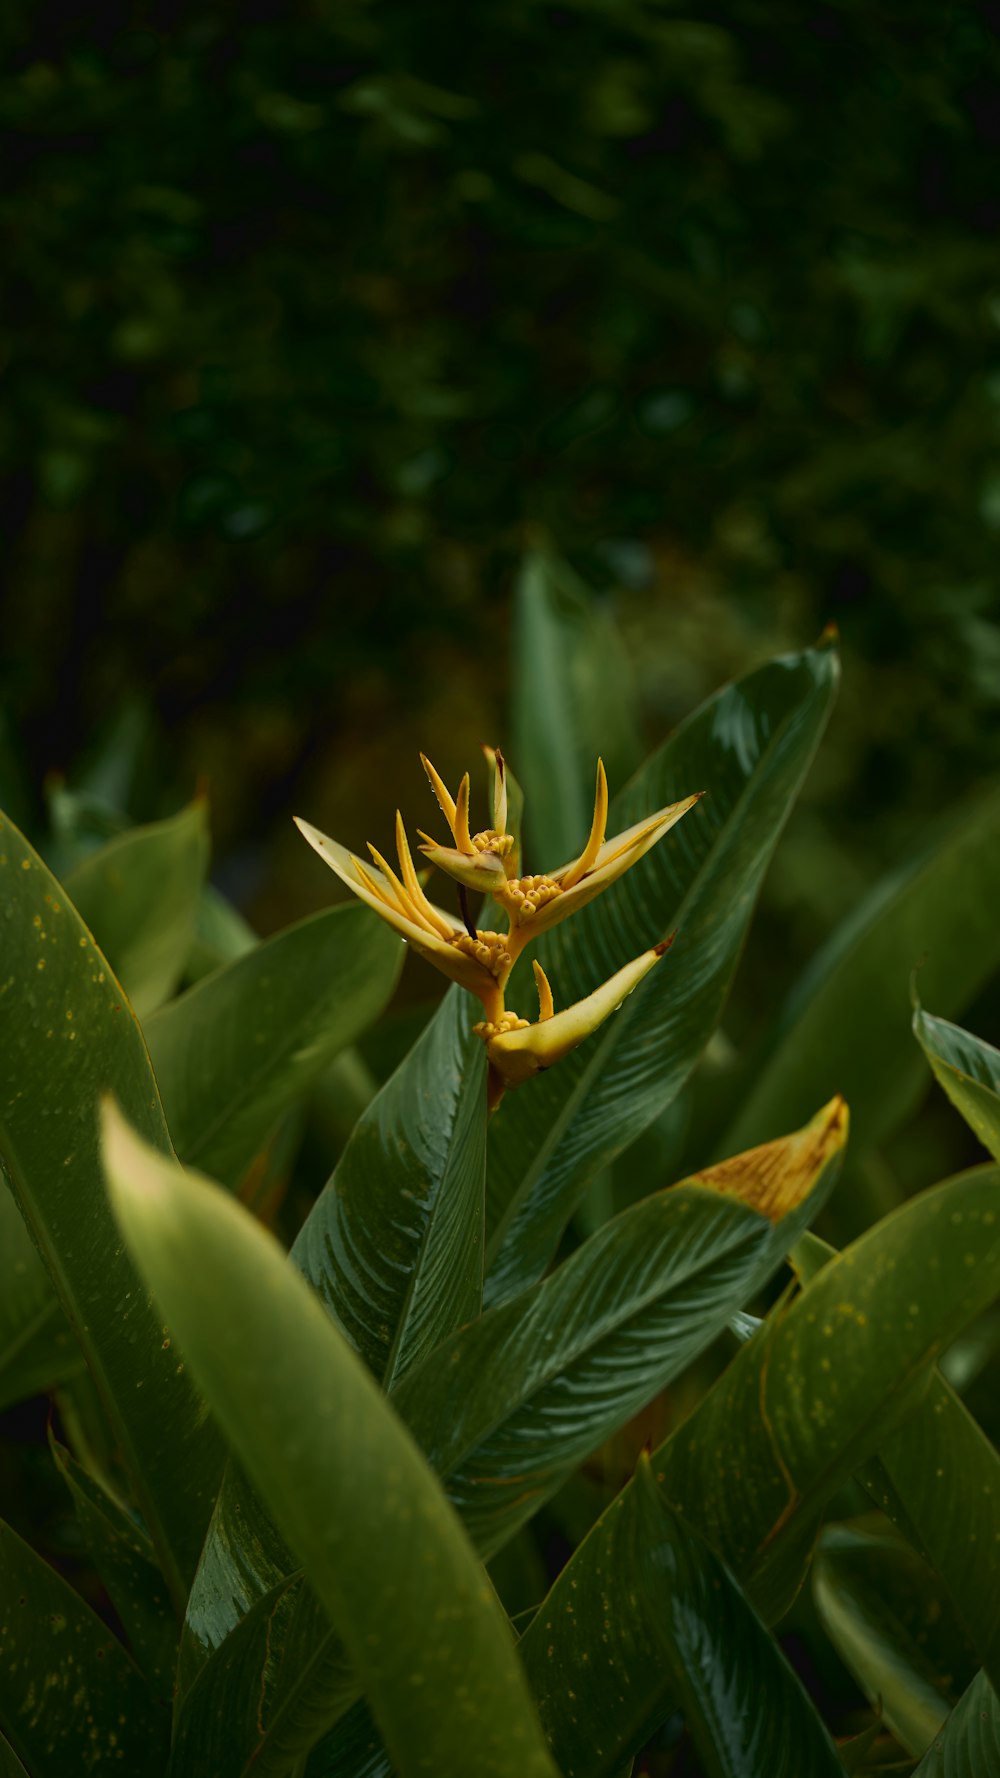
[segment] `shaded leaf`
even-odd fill
[[[984,1147],[1000,1162],[1000,1051],[951,1023],[927,1013],[917,1003],[913,1016],[913,1031],[938,1081]]]
[[[51,1281],[0,1170],[0,1410],[44,1390],[78,1371],[85,1360],[68,1324]]]
[[[611,617],[563,561],[542,551],[526,557],[515,590],[512,674],[513,751],[527,798],[526,822],[532,871],[579,852],[590,828],[597,758],[602,756],[612,781],[620,783],[632,774],[642,755],[633,715],[634,695],[626,653]]]
[[[162,1699],[171,1697],[178,1635],[177,1620],[149,1538],[120,1504],[50,1434],[49,1441],[55,1463],[73,1500],[76,1518],[87,1554],[105,1586],[125,1630],[133,1658]]]
[[[638,1497],[633,1558],[627,1565],[628,1600],[615,1598],[617,1575],[608,1576],[609,1611],[632,1609],[662,1657],[668,1678],[709,1778],[842,1778],[842,1769],[830,1736],[800,1682],[743,1593],[707,1545],[666,1507],[645,1455],[641,1455],[634,1483]]]
[[[787,1004],[766,1060],[724,1144],[736,1151],[798,1121],[809,1106],[839,1090],[850,1103],[857,1144],[870,1145],[897,1123],[919,1096],[925,1075],[910,1033],[909,982],[919,963],[921,991],[948,1015],[961,1009],[1000,962],[1000,927],[993,912],[1000,901],[1000,791],[993,788],[932,833],[917,853],[877,887],[822,948]]]
[[[344,1640],[402,1778],[411,1773],[465,1774],[471,1741],[480,1772],[502,1778],[555,1778],[501,1610],[439,1486],[365,1368],[272,1238],[221,1190],[187,1174],[136,1138],[115,1112],[106,1116],[106,1160],[117,1216],[218,1420]]]
[[[34,1778],[67,1778],[68,1774],[115,1771],[127,1778],[153,1777],[164,1770],[170,1719],[111,1632],[65,1581],[6,1525],[0,1522],[0,1729],[11,1753]],[[6,1770],[18,1772],[10,1759]]]
[[[970,1685],[914,1771],[912,1778],[1000,1778],[1000,1699],[982,1671]]]
[[[1000,1290],[1000,1168],[985,1167],[951,1180],[903,1206],[828,1264],[796,1298],[783,1300],[674,1435],[653,1454],[652,1467],[665,1501],[717,1551],[767,1622],[781,1615],[798,1588],[824,1503],[885,1438],[892,1425],[920,1400],[937,1353]],[[627,1618],[601,1612],[603,1576],[614,1571],[633,1542],[638,1503],[633,1483],[613,1502],[562,1572],[519,1646],[558,1763],[566,1777],[602,1778],[663,1719],[664,1682],[659,1657],[632,1635]],[[558,1675],[586,1666],[589,1682],[572,1721]],[[604,1745],[607,1757],[590,1763],[593,1743]]]
[[[332,1058],[373,1021],[393,990],[403,959],[403,948],[391,932],[362,906],[333,908],[294,924],[194,985],[147,1022],[145,1031],[175,1149],[184,1161],[204,1168],[229,1185],[237,1184],[285,1109],[308,1089]]]
[[[597,1034],[552,1070],[506,1098],[492,1122],[487,1183],[487,1302],[501,1301],[541,1276],[592,1177],[672,1102],[714,1029],[729,989],[760,882],[826,722],[837,680],[836,656],[825,648],[775,660],[703,704],[646,764],[612,805],[609,833],[701,788],[710,793],[658,846],[572,919],[542,935],[536,948],[561,1006],[591,993],[623,964],[678,929],[670,954]],[[813,1107],[807,1106],[783,1128],[804,1122]]]
[[[175,1602],[184,1603],[222,1467],[220,1446],[117,1232],[106,1199],[98,1159],[96,1109],[98,1094],[111,1085],[137,1126],[164,1153],[170,1143],[142,1035],[102,954],[61,888],[23,838],[6,821],[0,830],[0,898],[11,912],[0,992],[0,1050],[6,1062],[0,1109],[0,1156],[15,1197],[85,1356],[116,1432],[127,1473]]]
[[[199,798],[176,816],[121,833],[77,864],[65,877],[65,887],[127,993],[138,1016],[143,1019],[166,1001],[181,977],[193,939],[197,909],[208,865],[209,843],[205,802]]]

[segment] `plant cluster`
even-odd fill
[[[456,881],[459,916],[430,901],[400,822],[398,871],[374,851],[371,865],[303,823],[305,835],[355,897],[258,942],[207,880],[205,804],[63,857],[59,876],[10,820],[2,825],[0,1386],[8,1404],[48,1391],[54,1407],[32,1486],[66,1489],[62,1515],[32,1514],[26,1488],[0,1529],[0,1770],[16,1778],[110,1771],[145,1778],[460,1778],[605,1778],[696,1769],[717,1778],[834,1778],[850,1773],[989,1778],[1000,1771],[1000,1456],[961,1394],[994,1367],[1000,1271],[1000,1054],[950,1021],[1000,961],[997,788],[961,808],[832,939],[755,1057],[718,1057],[720,1022],[764,873],[827,723],[838,681],[834,640],[763,664],[698,707],[609,804],[604,772],[569,866],[525,871],[518,786],[499,753],[489,753],[491,825],[473,833],[469,777],[454,798],[427,764],[453,845],[425,837],[422,855]],[[836,1204],[865,1195],[879,1134],[904,1115],[928,1064],[991,1159],[897,1202],[839,1243]],[[403,936],[452,982],[394,1071],[358,1089],[404,958]],[[596,704],[570,697],[565,646],[540,656],[562,724],[523,764],[528,781],[571,782]],[[307,1108],[335,1104],[348,1130],[329,1181],[301,1215],[293,1186]],[[503,995],[520,989],[530,942],[541,1017],[513,1023]],[[569,1546],[555,1577],[544,1568],[544,1525]],[[810,1656],[807,1688],[784,1646],[790,1625]],[[929,949],[919,988],[936,1013],[910,1005],[910,968]],[[540,716],[535,701],[513,724],[523,742]],[[527,610],[540,640],[558,614]]]

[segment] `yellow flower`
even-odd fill
[[[590,835],[580,856],[552,872],[518,877],[514,838],[502,830],[507,816],[502,761],[498,753],[497,794],[493,829],[472,836],[468,825],[469,775],[464,776],[457,797],[453,800],[428,759],[420,756],[454,838],[454,847],[442,847],[422,833],[420,850],[427,859],[465,886],[489,892],[509,916],[515,957],[529,938],[556,925],[585,905],[641,858],[699,800],[700,792],[667,806],[610,839],[605,838],[608,807],[608,788],[603,762],[598,761],[594,811]]]
[[[531,939],[581,908],[645,854],[698,800],[697,794],[665,807],[611,839],[605,838],[608,807],[607,782],[602,762],[598,762],[594,814],[589,839],[580,855],[559,870],[534,876],[519,876],[516,841],[507,830],[507,795],[504,762],[499,752],[491,755],[495,765],[493,827],[473,834],[469,821],[470,779],[466,773],[453,799],[429,760],[420,756],[455,843],[444,848],[423,834],[421,852],[459,883],[463,919],[456,919],[428,899],[418,876],[400,814],[396,815],[397,872],[371,844],[371,866],[300,818],[295,819],[302,834],[347,886],[432,964],[481,999],[486,1017],[474,1028],[486,1045],[490,1064],[489,1102],[495,1106],[507,1085],[515,1085],[553,1064],[596,1029],[667,951],[668,940],[627,964],[587,998],[555,1015],[551,988],[539,964],[533,964],[541,1009],[534,1026],[505,1007],[505,988],[516,959]],[[508,918],[507,933],[476,928],[467,916],[466,890],[485,891]]]

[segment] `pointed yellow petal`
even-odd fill
[[[505,762],[501,750],[497,749],[492,751],[495,774],[494,795],[494,831],[499,834],[506,833],[508,809]]]
[[[608,840],[600,848],[594,868],[581,880],[541,907],[531,923],[532,935],[550,929],[593,899],[635,863],[674,825],[696,804],[703,793],[696,794],[668,807]],[[557,882],[563,879],[563,871],[551,874]],[[571,864],[563,870],[574,869]]]
[[[605,842],[605,837],[608,809],[608,786],[603,761],[598,759],[594,812],[590,834],[586,846],[578,859],[561,878],[563,889],[569,889],[575,886],[585,874],[591,871]]]
[[[431,784],[440,807],[454,837],[456,804],[437,772],[427,757],[421,753],[420,758],[426,774]]]
[[[383,856],[371,842],[366,842],[373,861],[392,889],[395,901],[401,911],[409,918],[416,918],[416,912],[404,886]]]
[[[551,987],[543,968],[537,960],[533,960],[532,966],[539,999],[539,1022],[543,1022],[552,1018],[554,1014],[554,1002]]]
[[[668,947],[662,944],[645,952],[621,969],[585,999],[539,1023],[490,1038],[487,1045],[489,1060],[508,1085],[514,1085],[553,1065],[597,1029],[658,962]]]
[[[466,771],[459,786],[456,800],[453,832],[457,849],[467,854],[474,854],[469,823],[470,783],[470,775]]]
[[[502,862],[494,853],[472,850],[470,855],[456,849],[440,846],[421,832],[421,852],[431,862],[455,880],[477,892],[488,893],[506,880]]]
[[[442,937],[447,937],[452,929],[448,920],[429,900],[425,894],[415,869],[400,811],[397,810],[395,836],[402,878],[408,893],[415,906]]]

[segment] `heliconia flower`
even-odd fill
[[[534,1025],[507,1012],[495,1023],[484,1023],[473,1028],[485,1041],[491,1069],[499,1076],[498,1089],[518,1084],[553,1065],[593,1033],[638,985],[667,951],[672,940],[666,940],[646,951],[619,970],[590,995],[555,1014],[550,985],[537,960],[533,965],[540,1003],[540,1018]],[[496,1085],[492,1096],[499,1097]]]
[[[458,881],[463,918],[459,920],[428,900],[416,870],[400,814],[395,815],[398,871],[370,844],[371,865],[297,817],[295,821],[306,839],[349,888],[433,965],[480,999],[486,1016],[474,1029],[486,1045],[489,1061],[488,1102],[494,1108],[505,1090],[553,1064],[592,1033],[661,958],[670,941],[659,944],[624,966],[585,999],[556,1014],[546,975],[537,962],[533,965],[539,997],[539,1020],[532,1024],[506,1009],[504,994],[514,962],[531,939],[582,907],[642,857],[697,802],[700,792],[668,806],[607,840],[608,791],[603,763],[598,762],[594,812],[589,839],[578,857],[555,872],[519,877],[515,837],[507,832],[507,785],[502,754],[491,749],[487,755],[494,768],[494,827],[472,835],[469,818],[470,780],[466,773],[453,799],[430,761],[420,756],[455,843],[445,848],[423,835],[422,854]],[[475,928],[468,914],[465,889],[485,891],[508,918],[507,933]]]
[[[421,851],[428,859],[465,887],[484,893],[495,893],[516,867],[516,848],[514,837],[506,832],[507,802],[504,761],[501,752],[495,750],[494,827],[472,835],[469,822],[470,776],[468,772],[462,778],[456,797],[452,798],[441,778],[427,757],[421,754],[421,761],[452,834],[454,847],[442,847],[420,830]]]
[[[509,970],[512,960],[502,935],[485,931],[472,936],[462,922],[430,902],[418,880],[401,818],[397,811],[396,834],[400,871],[398,876],[374,847],[369,847],[376,869],[303,819],[294,817],[301,834],[355,895],[370,906],[419,953],[449,977],[478,996],[489,1011],[503,1001],[497,975]]]
[[[468,773],[463,780],[456,798],[452,799],[429,761],[422,759],[456,843],[454,848],[444,848],[423,835],[422,854],[465,886],[489,892],[510,916],[514,955],[531,936],[551,928],[589,902],[641,858],[699,800],[700,792],[667,806],[610,839],[605,838],[608,809],[608,787],[603,761],[598,761],[594,812],[588,841],[578,858],[552,872],[516,878],[509,862],[515,857],[513,837],[498,831],[506,815],[505,799],[501,818],[499,803],[495,814],[496,830],[470,836],[468,818]],[[502,787],[504,773],[498,768],[497,783]],[[517,930],[530,925],[530,933]]]

